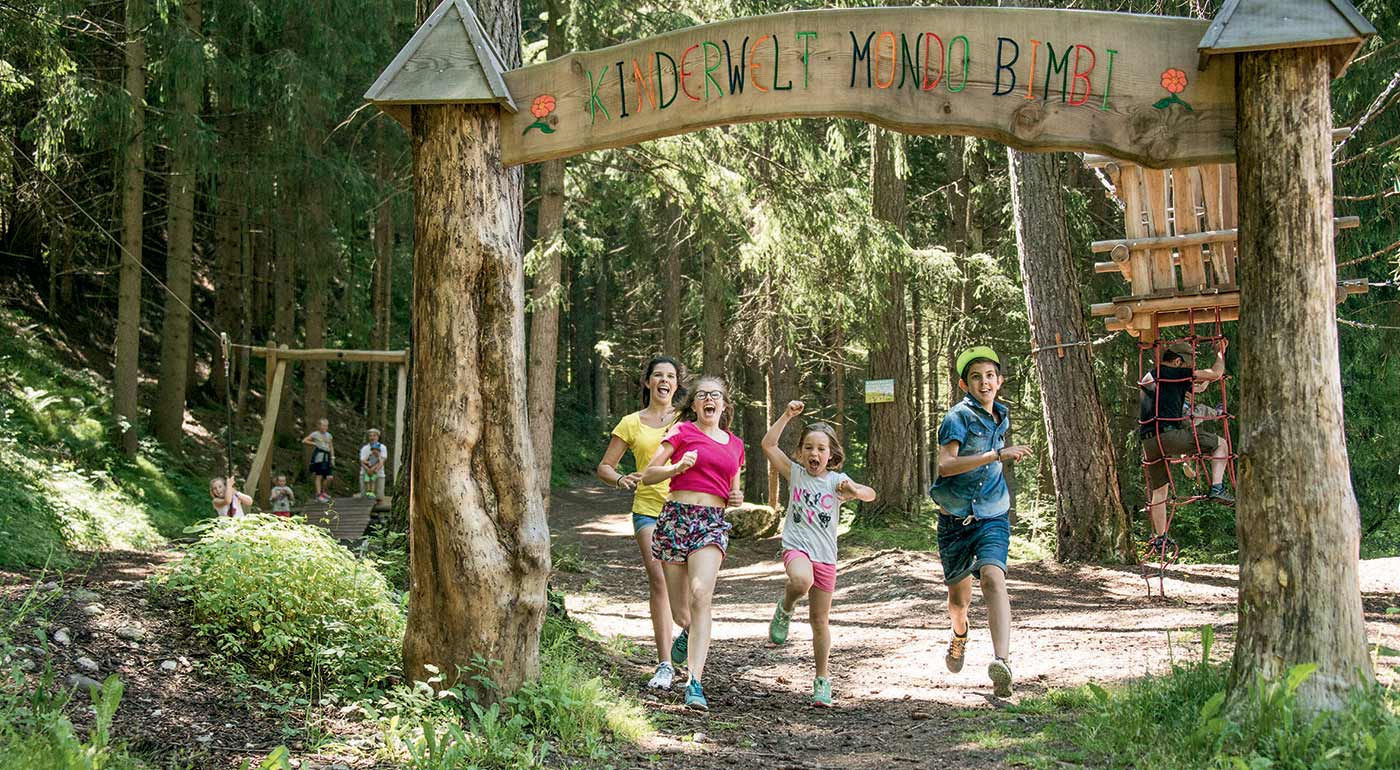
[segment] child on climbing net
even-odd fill
[[[295,502],[295,493],[287,483],[287,478],[285,474],[279,474],[274,477],[274,485],[270,491],[269,497],[273,514],[277,516],[287,518],[291,516],[291,507]]]
[[[1010,536],[1009,514],[1010,500],[1002,463],[1026,459],[1032,451],[1026,445],[1004,446],[1009,427],[1009,409],[995,400],[1004,380],[998,355],[989,347],[977,346],[964,351],[956,361],[960,387],[967,395],[945,415],[938,432],[937,475],[929,493],[941,509],[937,527],[939,554],[948,591],[948,607],[953,634],[945,658],[946,669],[956,674],[963,668],[969,631],[968,611],[972,594],[971,578],[977,578],[981,584],[995,656],[987,669],[997,697],[1009,697],[1012,692],[1012,674],[1009,664],[1010,606],[1005,580]]]
[[[360,495],[376,498],[383,497],[385,482],[385,447],[380,441],[380,432],[376,428],[372,428],[367,431],[368,442],[360,450],[361,471],[360,476]]]
[[[811,701],[814,706],[831,707],[832,698],[828,667],[830,645],[829,617],[836,577],[837,538],[841,503],[855,498],[869,503],[876,499],[876,491],[852,480],[840,470],[844,462],[844,453],[831,426],[820,422],[807,425],[799,438],[797,452],[791,457],[784,455],[778,443],[789,421],[803,413],[804,402],[793,400],[760,441],[763,451],[778,473],[789,482],[790,497],[786,512],[782,538],[783,558],[787,578],[784,594],[775,609],[769,630],[770,641],[781,646],[787,640],[791,615],[801,597],[808,597],[816,670]]]
[[[330,501],[329,489],[333,479],[334,451],[333,437],[329,430],[329,422],[327,418],[321,418],[318,422],[318,430],[310,433],[303,439],[302,443],[313,447],[309,467],[315,487],[315,499],[321,502]]]
[[[1225,489],[1224,480],[1229,452],[1227,444],[1214,433],[1194,427],[1192,417],[1186,410],[1187,391],[1197,384],[1213,382],[1223,378],[1228,340],[1222,337],[1217,343],[1217,360],[1211,369],[1193,369],[1188,361],[1194,358],[1194,347],[1184,339],[1170,343],[1162,353],[1159,365],[1144,379],[1140,399],[1139,435],[1150,489],[1149,512],[1153,534],[1148,544],[1148,553],[1170,554],[1176,546],[1167,535],[1168,520],[1166,502],[1170,486],[1168,458],[1209,453],[1211,458],[1211,483],[1207,497],[1224,502],[1233,502],[1233,496]]]
[[[246,514],[253,501],[251,497],[237,490],[233,476],[218,476],[211,479],[209,487],[212,504],[217,516],[232,518]]]

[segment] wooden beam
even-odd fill
[[[1095,253],[1111,252],[1116,247],[1122,245],[1133,251],[1192,246],[1197,246],[1213,243],[1232,243],[1238,241],[1238,228],[1224,229],[1177,235],[1118,239],[1091,242],[1091,250]],[[1359,227],[1361,219],[1357,216],[1334,217],[1334,232]],[[1113,270],[1104,270],[1098,272],[1110,272]]]
[[[395,409],[394,436],[392,451],[392,459],[389,471],[392,475],[388,477],[390,482],[397,477],[402,453],[403,437],[405,433],[404,420],[405,416],[407,389],[407,376],[408,372],[406,364],[401,364],[397,370],[397,383]]]
[[[1157,328],[1164,328],[1188,325],[1190,321],[1190,313],[1183,311],[1173,311],[1156,314],[1155,324]],[[1115,317],[1106,321],[1105,328],[1110,331],[1133,331],[1133,319],[1127,322]],[[1227,307],[1220,310],[1220,321],[1225,322],[1237,321],[1239,316],[1239,307]],[[1196,312],[1194,321],[1197,325],[1213,323],[1215,319],[1214,313]],[[1152,326],[1152,321],[1148,320],[1148,328]],[[1140,334],[1146,330],[1139,329]]]
[[[289,349],[283,348],[279,350],[263,347],[253,347],[250,352],[255,356],[268,357],[274,353],[278,359],[298,361],[333,361],[366,362],[397,364],[405,364],[408,359],[408,351],[376,350],[303,349]]]
[[[259,443],[249,475],[249,479],[255,479],[257,484],[256,495],[257,499],[266,500],[269,489],[265,475],[269,467],[269,463],[280,405],[280,400],[286,373],[287,361],[277,359],[277,351],[273,350],[274,355],[269,361],[276,361],[275,370],[266,398],[267,404]]]
[[[1091,316],[1107,316],[1114,315],[1118,308],[1126,307],[1131,309],[1135,315],[1171,311],[1231,306],[1237,306],[1239,302],[1238,290],[1209,293],[1156,297],[1132,298],[1125,298],[1111,302],[1091,304]]]
[[[1083,153],[1081,157],[1085,165],[1090,168],[1102,168],[1113,166],[1136,165],[1129,161],[1101,154],[1091,153]],[[1353,130],[1350,126],[1332,129],[1331,135],[1333,142],[1339,142],[1348,137]]]

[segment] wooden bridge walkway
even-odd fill
[[[296,512],[303,516],[308,523],[321,527],[329,531],[337,540],[352,541],[363,538],[374,510],[388,511],[391,499],[386,497],[377,501],[369,497],[334,497],[330,503],[322,503],[314,500],[300,507]]]

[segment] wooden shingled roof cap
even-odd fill
[[[1376,34],[1376,30],[1348,0],[1227,0],[1198,45],[1203,70],[1210,55],[1313,46],[1334,47],[1331,57],[1333,78],[1341,75],[1364,40]]]
[[[497,103],[511,112],[517,112],[517,108],[506,86],[503,75],[507,70],[503,59],[468,2],[464,0],[443,0],[416,31],[408,42],[365,94],[364,98],[378,106],[405,126],[409,126],[410,104],[435,104]]]

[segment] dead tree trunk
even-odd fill
[[[906,309],[906,275],[901,265],[886,272],[886,283],[878,289],[877,332],[871,346],[869,357],[871,379],[894,379],[894,402],[870,404],[869,479],[879,498],[874,504],[863,506],[859,515],[864,524],[881,524],[918,506],[920,495],[912,452],[914,423]],[[904,136],[873,126],[868,127],[871,139],[872,211],[875,217],[893,225],[898,232],[903,233],[906,219],[907,164],[905,160]]]
[[[1122,502],[1111,434],[1098,389],[1079,287],[1081,283],[1073,258],[1063,198],[1060,160],[1055,154],[1029,153],[1008,149],[1015,229],[1032,343],[1040,351],[1033,356],[1039,377],[1057,511],[1057,562],[1130,562],[1133,558],[1128,515]],[[1071,347],[1052,347],[1067,342]]]
[[[415,188],[414,379],[410,613],[404,645],[406,676],[426,681],[425,664],[435,664],[447,675],[446,686],[471,673],[476,658],[501,662],[487,672],[500,688],[483,694],[490,699],[510,694],[539,671],[539,636],[544,616],[550,560],[548,528],[537,474],[519,470],[536,467],[526,414],[522,244],[522,171],[499,165],[500,116],[495,105],[414,106],[412,138]],[[519,65],[519,5],[503,0],[481,0],[477,6],[484,24],[503,51],[507,66]]]
[[[1231,702],[1247,704],[1255,677],[1278,678],[1296,664],[1313,663],[1319,668],[1298,690],[1299,703],[1308,711],[1340,709],[1354,690],[1375,680],[1367,649],[1358,573],[1359,517],[1345,444],[1336,327],[1328,50],[1320,47],[1241,54],[1236,62],[1239,190],[1240,392],[1237,529],[1240,548],[1239,621],[1231,682]]]
[[[125,85],[131,105],[131,117],[122,159],[121,195],[123,256],[119,274],[117,334],[115,345],[114,409],[119,426],[122,451],[133,457],[138,451],[138,392],[142,273],[141,268],[143,235],[145,118],[145,80],[146,52],[143,28],[145,16],[144,0],[127,0],[125,21],[126,39],[124,43]]]
[[[191,319],[189,304],[191,300],[194,211],[197,171],[195,162],[194,131],[202,93],[202,78],[197,70],[176,80],[176,125],[172,132],[168,218],[168,242],[166,282],[168,289],[161,335],[160,376],[157,401],[153,411],[156,437],[177,455],[182,437],[187,384],[189,379]],[[186,45],[198,45],[202,23],[200,0],[191,0],[184,5]]]

